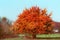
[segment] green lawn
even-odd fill
[[[60,38],[60,34],[40,34],[42,35],[37,35],[37,37],[42,38]]]

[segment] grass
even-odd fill
[[[37,35],[37,38],[60,38],[60,34],[40,34],[42,35]]]
[[[60,34],[40,34],[42,35],[37,35],[37,38],[46,38],[44,39],[49,38],[60,38]],[[7,38],[3,40],[26,40],[26,38],[20,37],[16,38]],[[22,36],[22,35],[21,34],[21,36]]]

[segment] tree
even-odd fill
[[[36,34],[46,34],[51,33],[53,28],[53,24],[54,24],[50,16],[51,16],[51,14],[47,15],[46,10],[46,9],[43,10],[38,7],[32,7],[32,8],[24,10],[21,14],[20,13],[17,19],[14,23],[12,29],[14,32],[15,33],[17,34],[24,33],[22,34],[26,33],[34,35],[33,36],[34,39],[36,36]]]
[[[1,16],[0,18],[0,38],[2,35],[2,27],[1,20]]]
[[[9,22],[8,19],[6,17],[2,17],[0,21],[1,27],[0,27],[3,32],[1,33],[4,34],[9,34],[10,32],[10,27],[12,26],[12,22],[11,24],[9,19]]]

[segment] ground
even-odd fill
[[[44,35],[37,35],[37,37],[43,37],[38,39],[33,39],[31,38],[31,39],[27,38],[26,37],[20,36],[19,37],[14,37],[12,38],[10,37],[10,38],[4,38],[4,39],[0,39],[0,40],[60,40],[60,34],[49,34],[48,36],[47,34],[45,35],[45,34]],[[44,38],[44,39],[43,39]]]

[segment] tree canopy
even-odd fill
[[[20,14],[19,14],[17,19],[14,23],[12,28],[11,28],[14,32],[15,33],[22,33],[35,34],[40,34],[51,33],[53,28],[53,23],[54,25],[53,21],[50,16],[52,15],[50,13],[48,16],[47,11],[46,9],[42,9],[38,7],[31,7],[30,9],[26,9]]]

